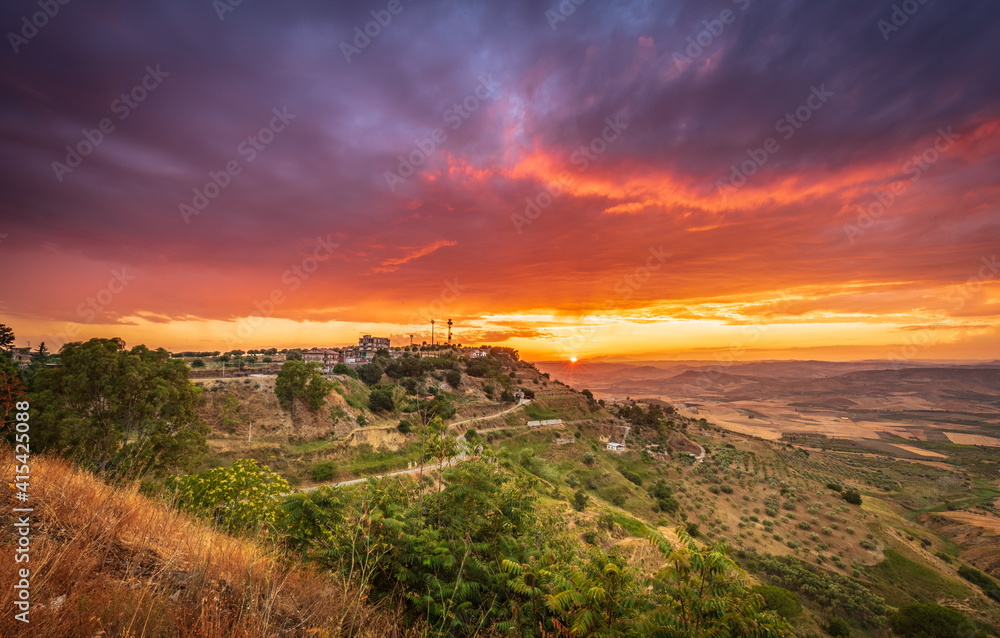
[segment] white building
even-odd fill
[[[625,446],[619,443],[612,442],[608,442],[606,448],[608,451],[617,452],[622,452],[625,450]]]

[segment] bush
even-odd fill
[[[350,367],[344,363],[336,363],[332,369],[332,372],[335,374],[346,375],[352,378],[358,378],[358,374]]]
[[[956,638],[983,635],[979,632],[976,632],[971,622],[959,612],[936,604],[915,604],[903,607],[889,618],[889,624],[895,632],[903,636],[918,638]]]
[[[851,634],[851,630],[849,624],[843,619],[836,617],[831,617],[825,631],[831,636],[849,638]]]
[[[735,491],[734,490],[732,486],[727,484],[720,485],[720,489],[723,493],[727,494],[731,494]]]
[[[583,462],[585,465],[592,466],[596,463],[596,455],[592,452],[587,451],[583,457]]]
[[[855,490],[847,490],[843,495],[843,500],[851,504],[860,506],[862,503],[862,499],[860,494]]]
[[[1000,602],[1000,587],[995,580],[986,574],[974,568],[965,565],[961,565],[958,570],[959,575],[982,589],[985,594],[994,600]]]
[[[586,507],[589,501],[589,496],[581,490],[579,490],[574,493],[573,501],[573,505],[576,510],[582,512]]]
[[[564,477],[564,480],[568,486],[572,488],[576,488],[579,486],[580,482],[579,478],[574,474],[571,473]]]
[[[697,538],[701,536],[701,533],[699,527],[696,523],[692,522],[688,522],[686,525],[686,530],[689,535],[693,538]]]
[[[449,370],[446,374],[446,380],[449,385],[454,388],[458,388],[461,383],[461,375],[460,371],[456,370]]]
[[[204,368],[205,366],[203,359],[199,358],[192,360],[191,368]]]
[[[407,420],[401,420],[397,426],[398,431],[403,434],[407,434],[412,431],[413,427],[412,423]]]
[[[837,492],[842,492],[843,488],[839,483],[831,482],[826,484],[827,489]]]
[[[780,587],[769,585],[757,585],[752,588],[752,591],[762,596],[764,600],[766,608],[776,612],[784,618],[789,619],[799,616],[802,612],[802,605],[801,600],[797,595],[790,591]]]
[[[338,475],[338,471],[337,464],[333,461],[325,461],[314,464],[310,469],[311,478],[315,481],[329,481],[335,479]]]
[[[627,468],[620,468],[619,471],[626,479],[638,486],[641,486],[643,482],[642,478],[639,475]]]
[[[378,385],[373,387],[369,395],[368,402],[369,409],[373,412],[392,412],[394,408],[392,393],[393,386]]]

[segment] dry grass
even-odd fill
[[[419,627],[406,628],[395,610],[373,608],[359,588],[286,559],[265,541],[253,542],[234,538],[139,494],[136,488],[116,489],[60,459],[33,457],[29,506],[33,506],[30,563],[15,563],[12,490],[13,458],[10,448],[0,449],[3,482],[0,486],[0,583],[14,583],[17,570],[27,565],[31,571],[31,622],[27,625],[15,620],[14,591],[9,584],[0,589],[0,623],[4,636],[71,637],[119,636],[124,637],[245,638],[350,636],[355,637],[420,636]]]

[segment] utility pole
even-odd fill
[[[432,339],[431,344],[433,347],[434,343],[434,328],[435,320],[433,319],[431,319],[432,333]]]
[[[449,318],[447,322],[448,328],[448,341],[449,345],[451,344],[452,336],[452,327],[453,323],[451,319]]]
[[[410,339],[410,345],[412,348],[413,344],[413,339],[414,335],[412,334],[409,335]]]

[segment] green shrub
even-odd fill
[[[589,496],[581,490],[579,490],[574,493],[573,501],[573,505],[576,510],[582,512],[586,507],[589,501]]]
[[[889,624],[896,633],[904,637],[923,638],[966,638],[974,636],[985,635],[975,630],[973,623],[960,613],[952,609],[935,604],[915,604],[903,607],[889,618]]]
[[[855,490],[849,490],[843,493],[843,499],[847,502],[851,504],[860,506],[862,503],[862,499],[860,493]]]
[[[723,493],[727,494],[731,494],[735,491],[734,490],[732,486],[727,484],[720,485],[720,489]]]
[[[843,619],[836,617],[831,617],[825,629],[828,635],[835,637],[840,637],[849,638],[851,635],[851,630],[849,624]]]
[[[692,522],[688,522],[685,527],[687,532],[692,538],[696,538],[700,537],[701,533],[699,527],[696,523]]]
[[[789,619],[799,616],[802,612],[802,606],[801,599],[794,593],[784,588],[770,585],[757,585],[752,588],[752,591],[762,596],[764,600],[766,608],[776,612],[784,618]]]
[[[637,474],[631,470],[627,468],[620,468],[619,471],[626,479],[638,486],[641,486],[643,482],[642,478]]]
[[[315,481],[329,481],[335,479],[338,475],[338,468],[336,462],[332,461],[325,461],[314,464],[310,469],[311,478]]]
[[[1000,587],[995,580],[986,574],[969,566],[963,565],[958,568],[959,575],[982,589],[985,594],[994,600],[1000,602]]]

